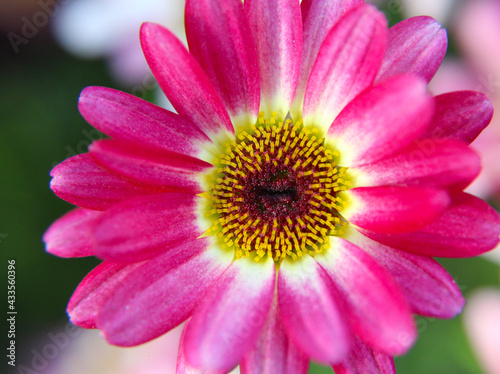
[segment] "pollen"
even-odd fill
[[[342,234],[346,222],[336,210],[345,204],[337,194],[349,188],[349,178],[346,168],[337,167],[335,160],[338,156],[336,151],[325,146],[324,140],[318,136],[319,131],[313,127],[303,125],[302,121],[292,122],[291,117],[281,121],[275,114],[268,118],[261,112],[256,123],[237,133],[235,140],[221,148],[226,150],[214,160],[215,172],[209,176],[210,191],[202,195],[210,200],[206,215],[213,223],[205,234],[218,237],[222,246],[234,250],[236,258],[251,257],[256,261],[270,256],[278,263],[287,256],[296,259],[305,254],[313,255],[329,249],[329,237]]]

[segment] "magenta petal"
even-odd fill
[[[395,25],[389,29],[388,42],[388,48],[377,79],[377,83],[401,74],[413,74],[425,79],[428,84],[437,71],[445,55],[447,47],[447,33],[432,17],[425,16],[411,18],[403,21]]]
[[[186,332],[184,347],[187,360],[194,367],[210,370],[228,370],[236,366],[243,356],[255,343],[265,322],[271,303],[275,286],[275,270],[274,261],[270,258],[257,263],[251,259],[245,258],[235,261],[219,280],[217,284],[198,307],[190,322]]]
[[[78,208],[64,215],[52,224],[45,233],[43,237],[46,247],[46,251],[54,255],[67,258],[72,257],[81,257],[93,255],[93,243],[90,236],[96,220],[101,216],[101,212]]]
[[[99,313],[97,317],[97,327],[102,330],[107,341],[112,344],[120,346],[134,346],[151,340],[167,332],[189,318],[212,283],[231,264],[232,256],[221,256],[222,251],[209,247],[213,245],[210,238],[202,238],[190,242],[186,242],[146,262],[127,275]]]
[[[275,112],[284,117],[289,110],[297,84],[302,50],[302,22],[300,10],[300,3],[294,0],[263,1],[257,0],[246,0],[244,4],[258,51],[260,76],[261,96],[261,105],[260,110],[269,113]]]
[[[417,255],[389,247],[374,241],[360,234],[349,235],[349,240],[357,245],[368,253],[382,266],[388,271],[399,286],[411,308],[414,313],[430,317],[445,318],[452,318],[461,312],[465,304],[460,290],[454,280],[442,266],[431,258]]]
[[[173,106],[180,115],[198,126],[205,133],[212,138],[223,130],[233,132],[232,125],[226,110],[214,87],[198,63],[189,53],[181,42],[169,31],[160,25],[149,23],[144,23],[141,28],[140,38],[144,54],[152,71],[160,86]]]
[[[186,34],[190,51],[199,62],[215,87],[231,116],[236,117],[240,115],[250,114],[251,117],[256,118],[258,114],[260,100],[259,83],[259,71],[256,48],[244,10],[242,0],[186,0],[185,19]]]
[[[375,351],[358,339],[354,339],[348,359],[343,364],[332,366],[336,374],[396,374],[393,358],[389,355]]]
[[[189,364],[186,359],[184,349],[184,345],[185,333],[189,324],[188,320],[184,326],[179,348],[177,360],[176,374],[227,374],[226,370],[219,371],[221,370],[208,370],[198,369]]]
[[[67,309],[71,322],[83,328],[96,328],[96,317],[99,311],[112,296],[116,288],[120,286],[123,280],[140,265],[140,263],[128,265],[107,262],[103,262],[88,274],[82,281],[71,297]]]
[[[307,83],[313,66],[315,62],[321,46],[326,36],[341,17],[353,8],[364,3],[364,0],[302,0],[301,7],[303,22],[303,35],[304,40],[299,79],[294,101],[294,105],[299,107],[295,109],[302,114],[302,106]]]
[[[137,147],[136,145],[107,139],[99,141],[93,143],[89,149],[91,156],[97,163],[113,173],[140,185],[153,186],[160,190],[166,188],[179,190],[180,189],[187,192],[198,193],[202,192],[199,180],[200,173],[206,171],[213,166],[208,163],[188,156],[184,156],[176,153],[160,153],[150,149]]]
[[[411,233],[395,234],[384,234],[362,229],[360,231],[372,239],[390,246],[425,256],[438,257],[469,257],[476,256],[492,249],[498,244],[500,232],[500,216],[490,205],[480,199],[465,193],[458,193],[452,196],[451,206],[439,217],[433,222],[419,230]]]
[[[331,248],[324,253],[315,257],[319,263],[332,278],[346,301],[352,329],[366,343],[375,349],[391,355],[397,355],[405,353],[414,343],[417,333],[410,309],[401,292],[389,274],[366,253],[355,245],[339,237],[332,237]]]
[[[169,248],[177,246],[186,241],[194,240],[204,232],[209,227],[203,227],[197,222],[198,214],[198,206],[200,198],[195,195],[180,193],[168,193],[130,199],[116,206],[103,213],[93,233],[95,244],[94,254],[102,259],[120,262],[135,262],[149,258]]]
[[[82,91],[79,100],[79,109],[81,114],[91,125],[115,139],[151,148],[197,157],[201,150],[197,145],[210,142],[209,138],[194,125],[180,116],[134,96],[112,89],[101,87],[88,87]]]
[[[493,114],[493,105],[485,95],[481,93],[472,91],[458,91],[440,95],[435,97],[436,107],[435,114],[430,126],[422,136],[424,138],[450,138],[460,140],[467,143],[471,143],[491,121]]]
[[[399,76],[365,91],[348,104],[332,124],[328,132],[328,142],[340,152],[340,166],[354,166],[373,162],[392,154],[412,143],[428,126],[433,114],[434,108],[433,100],[427,92],[425,83],[421,79],[411,76]]]
[[[256,343],[253,349],[246,354],[240,364],[242,374],[273,374],[277,373],[284,374],[307,374],[309,365],[309,359],[304,353],[300,351],[292,341],[290,341],[282,324],[278,309],[276,296],[267,318],[266,322]]]
[[[420,139],[397,154],[374,163],[348,169],[351,175],[355,175],[356,185],[364,187],[382,185],[412,185],[434,187],[447,187],[461,189],[465,188],[479,174],[481,167],[480,156],[465,144],[459,141],[443,139]]]
[[[280,315],[284,326],[288,334],[295,344],[312,359],[325,363],[334,363],[344,360],[348,353],[350,341],[350,333],[344,320],[344,312],[338,305],[339,295],[330,279],[326,273],[310,255],[304,255],[301,259],[293,261],[285,259],[281,264],[278,275],[278,296]]]
[[[366,5],[353,10],[342,18],[333,28],[326,37],[320,49],[306,88],[303,111],[306,124],[310,122],[327,130],[333,121],[346,105],[361,92],[373,83],[375,77],[385,52],[386,44],[387,22],[384,15],[371,5]]]
[[[340,212],[349,222],[355,225],[372,231],[388,233],[396,233],[412,231],[422,227],[430,223],[450,205],[450,198],[447,190],[425,187],[378,186],[380,187],[361,187],[352,189],[342,194],[341,199],[347,198],[347,207]]]
[[[150,194],[155,191],[145,187],[139,187],[111,174],[103,168],[97,165],[92,159],[89,154],[82,154],[67,159],[52,169],[51,174],[52,178],[50,187],[57,196],[73,204],[87,209],[96,210],[104,210],[116,203],[135,196]]]

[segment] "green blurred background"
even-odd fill
[[[19,29],[22,12],[9,16],[13,22],[6,22],[5,3],[0,9],[3,10],[0,49],[0,251],[0,278],[3,285],[3,316],[7,310],[7,259],[16,259],[16,335],[17,363],[29,366],[33,356],[33,350],[40,350],[48,340],[47,333],[63,331],[67,320],[65,309],[67,302],[78,283],[99,261],[91,258],[77,259],[61,259],[45,253],[41,238],[47,227],[56,219],[71,209],[71,205],[57,198],[49,188],[49,172],[55,164],[74,154],[85,152],[96,133],[80,116],[77,109],[77,99],[82,88],[91,85],[102,85],[130,92],[130,88],[123,87],[111,79],[103,61],[83,61],[70,56],[57,46],[50,36],[49,26],[44,28],[26,44],[20,45],[19,53],[15,53],[7,37],[7,32]],[[417,318],[420,335],[418,342],[408,355],[395,359],[399,374],[474,374],[482,373],[467,342],[460,317],[450,321]],[[499,268],[483,258],[441,261],[453,276],[466,296],[477,287],[498,285]],[[6,318],[2,318],[2,352],[7,349],[7,329]],[[331,369],[313,365],[310,373],[332,373]],[[391,23],[398,21],[401,15],[391,9]],[[2,367],[7,368],[5,355],[2,353]],[[32,11],[28,6],[24,14],[29,17]]]

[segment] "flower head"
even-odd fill
[[[500,218],[485,202],[461,192],[479,173],[479,158],[467,146],[491,120],[491,105],[482,93],[458,92],[433,98],[425,89],[445,54],[446,34],[435,21],[425,16],[407,20],[388,30],[383,14],[361,1],[293,0],[187,0],[186,5],[186,31],[190,52],[167,30],[153,23],[141,26],[141,44],[152,71],[178,114],[171,113],[127,94],[100,87],[89,87],[80,94],[79,110],[87,121],[112,138],[95,142],[88,153],[68,159],[54,169],[51,188],[60,197],[80,207],[55,222],[45,235],[48,252],[65,257],[94,255],[105,260],[84,279],[69,302],[68,311],[72,321],[83,327],[98,327],[110,343],[130,347],[154,339],[186,320],[178,361],[178,373],[197,369],[227,371],[239,363],[243,373],[305,373],[310,359],[333,365],[337,372],[394,372],[391,355],[404,354],[417,338],[412,313],[449,319],[461,311],[464,301],[454,281],[431,256],[466,257],[488,251],[499,242]]]

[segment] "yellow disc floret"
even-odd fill
[[[336,194],[349,188],[349,181],[346,174],[347,169],[336,165],[335,160],[338,156],[335,151],[325,146],[324,139],[317,137],[318,131],[312,127],[305,127],[300,120],[294,124],[290,118],[278,120],[275,115],[268,119],[261,113],[256,124],[237,133],[235,140],[226,144],[225,151],[213,163],[217,169],[210,177],[211,190],[206,195],[211,202],[207,214],[214,223],[205,234],[218,236],[224,247],[234,249],[236,257],[251,256],[257,261],[266,255],[278,262],[288,255],[295,259],[305,253],[321,252],[329,247],[329,236],[340,234],[346,223],[338,213],[343,203]]]

